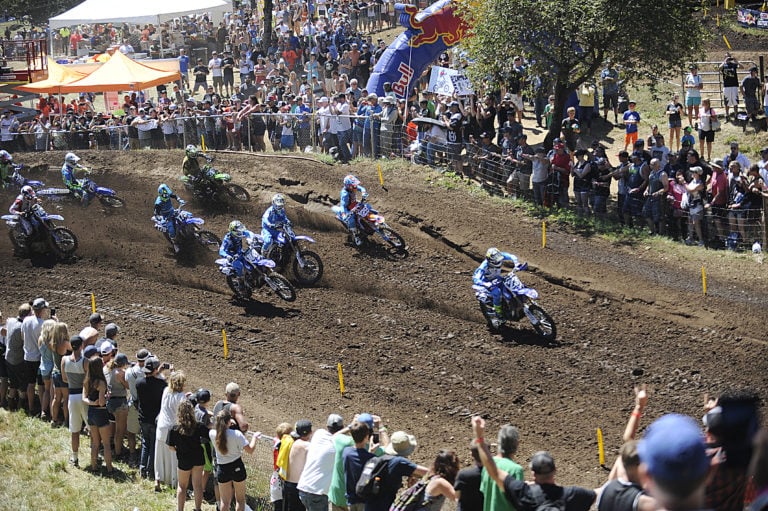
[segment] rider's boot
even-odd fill
[[[174,252],[177,254],[180,252],[180,247],[175,237],[170,239],[173,247]]]
[[[272,252],[272,249],[274,245],[274,243],[273,243],[269,245],[269,247],[262,246],[262,248],[261,253],[263,258],[269,259]]]
[[[494,315],[495,317],[491,319],[493,326],[497,328],[504,323],[503,313],[501,305],[494,305],[493,308]]]
[[[351,229],[351,231],[355,245],[359,247],[360,246],[362,245],[362,238],[361,238],[357,229]]]

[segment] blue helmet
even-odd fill
[[[161,184],[158,189],[158,196],[164,201],[165,201],[169,200],[172,194],[172,191],[169,186],[165,184]]]
[[[355,176],[350,174],[345,177],[343,182],[346,189],[355,189],[360,183],[360,181]]]

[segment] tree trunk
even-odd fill
[[[555,76],[554,91],[555,99],[554,112],[552,115],[552,122],[544,141],[544,149],[550,150],[553,144],[553,140],[560,137],[561,124],[565,114],[565,107],[568,97],[571,92],[568,71],[564,72],[560,72]]]
[[[273,30],[273,21],[272,17],[273,5],[273,0],[264,0],[263,23],[263,47],[265,54],[271,46],[271,42]]]

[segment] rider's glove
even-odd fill
[[[487,281],[482,283],[483,287],[489,289],[493,286],[493,282],[491,282]]]
[[[526,271],[528,268],[528,263],[526,262],[522,263],[520,263],[515,266],[515,270],[518,271]]]
[[[178,200],[179,206],[183,206],[186,205],[186,201],[182,199],[180,199]]]
[[[368,194],[367,192],[362,194],[362,199],[364,200],[368,198]]]
[[[164,220],[163,219],[160,215],[156,215],[151,218],[156,222],[160,222]]]
[[[228,255],[227,257],[227,261],[230,265],[234,260],[234,256],[230,255]]]

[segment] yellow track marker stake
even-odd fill
[[[542,248],[546,248],[546,221],[543,221],[542,224]]]
[[[96,304],[95,297],[94,293],[91,293],[91,303],[92,313],[95,313],[96,311]]]
[[[600,466],[603,467],[605,466],[605,459],[604,446],[602,430],[598,426],[597,433],[599,461]]]
[[[223,328],[222,331],[223,347],[223,351],[224,357],[226,360],[228,357],[228,349],[226,332]]]
[[[343,377],[343,373],[342,366],[341,362],[338,362],[337,368],[338,370],[339,384],[340,392],[343,396],[345,389]]]
[[[732,49],[730,44],[725,34],[723,34],[723,39],[725,43],[729,50],[731,50]]]
[[[703,294],[706,295],[707,293],[707,286],[706,271],[704,266],[703,265],[701,270],[702,278],[702,282]]]

